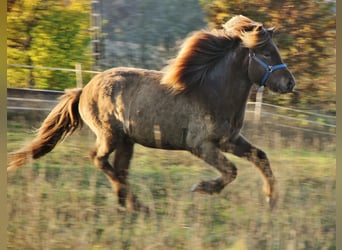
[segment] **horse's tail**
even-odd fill
[[[67,136],[71,135],[78,127],[82,127],[83,122],[80,116],[78,107],[80,96],[82,92],[82,89],[75,89],[67,91],[63,96],[60,97],[60,101],[53,109],[43,122],[41,126],[38,130],[35,139],[28,145],[19,150],[8,155],[8,165],[7,172],[24,165],[29,161],[33,159],[36,159],[48,153],[62,140]]]

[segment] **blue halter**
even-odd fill
[[[256,56],[254,52],[250,51],[249,54],[249,64],[253,58],[254,59],[265,69],[265,72],[263,76],[260,85],[264,87],[267,80],[271,73],[278,69],[287,68],[287,66],[286,64],[282,64],[274,65],[272,66],[267,64],[259,58]]]

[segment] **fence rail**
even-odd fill
[[[247,106],[245,117],[245,121],[242,133],[249,138],[264,146],[273,148],[290,147],[297,145],[310,149],[322,151],[335,151],[336,139],[336,117],[332,116],[325,117],[318,113],[302,111],[279,106],[262,103],[249,102]],[[34,127],[39,126],[40,123],[58,102],[58,98],[65,92],[63,91],[42,90],[7,88],[7,120],[26,124]],[[305,118],[300,117],[296,117],[296,115],[305,113]],[[322,117],[325,120],[321,121]]]
[[[336,135],[336,117],[317,113],[300,110],[264,103],[258,103],[261,105],[260,118],[263,122],[267,122],[271,116],[272,120],[272,123],[279,126],[302,130],[310,131],[323,134]],[[30,89],[8,88],[7,91],[7,110],[13,112],[21,110],[44,111],[50,111],[55,106],[58,101],[58,98],[65,92],[63,91]],[[254,119],[254,114],[256,111],[256,106],[259,104],[255,102],[248,102],[246,116],[246,120],[250,121]],[[304,114],[308,115],[310,119],[300,118],[295,115],[299,114]],[[293,112],[295,116],[288,114],[283,112],[284,110]],[[320,121],[320,118],[324,118],[324,121]],[[330,123],[326,122],[327,119]]]
[[[83,70],[76,67],[78,66],[75,66],[75,69],[63,68],[55,67],[37,66],[28,65],[16,64],[9,64],[6,66],[13,67],[23,68],[30,69],[39,69],[44,70],[59,71],[72,72],[76,72],[74,73],[81,71],[85,73],[89,73],[94,74],[101,73],[101,71]],[[77,63],[76,65],[78,65]]]

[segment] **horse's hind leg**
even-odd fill
[[[269,160],[268,159],[266,153],[251,144],[241,135],[232,142],[227,143],[221,145],[223,151],[232,153],[237,156],[245,158],[250,161],[256,166],[260,173],[263,180],[264,186],[264,192],[269,203],[271,208],[275,205],[277,197],[277,191],[275,187],[276,181],[270,166]]]
[[[129,184],[128,179],[128,172],[131,159],[133,155],[133,151],[134,143],[128,138],[122,138],[117,145],[115,153],[114,164],[113,163],[115,176],[118,180],[117,187],[116,186],[119,203],[123,206],[125,206],[132,210],[137,211],[141,211],[148,212],[148,208],[138,201],[137,197],[133,193]]]
[[[215,193],[219,193],[222,189],[236,178],[237,174],[237,170],[234,164],[227,159],[214,144],[210,142],[206,142],[201,145],[191,152],[199,157],[218,170],[222,175],[217,178],[212,180],[202,181],[194,186],[191,191],[211,194]]]
[[[106,176],[112,184],[114,191],[118,197],[119,203],[121,206],[126,207],[132,210],[137,211],[148,211],[148,209],[140,203],[136,197],[132,192],[128,180],[128,170],[129,166],[133,153],[133,143],[128,140],[121,138],[116,138],[106,135],[108,136],[98,137],[97,142],[97,147],[90,152],[90,156],[93,160],[95,166],[102,170]],[[108,161],[109,156],[115,149],[115,154],[114,163],[112,167]]]
[[[104,136],[102,137],[98,136],[97,139],[97,146],[93,149],[91,150],[89,154],[94,163],[94,165],[105,173],[106,175],[111,181],[115,188],[116,184],[118,180],[114,173],[113,168],[108,161],[109,156],[114,150],[116,146],[114,141],[113,138],[109,137],[109,138]]]

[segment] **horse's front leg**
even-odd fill
[[[234,164],[227,159],[221,152],[217,146],[211,142],[205,142],[200,145],[191,151],[195,155],[202,159],[209,164],[217,169],[222,175],[216,179],[203,181],[193,186],[192,191],[195,192],[206,193],[210,194],[219,193],[222,189],[236,178],[237,174],[237,170]]]
[[[277,198],[276,181],[271,168],[270,163],[265,152],[258,148],[254,146],[249,142],[240,134],[236,139],[229,141],[221,142],[220,147],[222,151],[231,153],[235,155],[246,159],[252,162],[256,166],[260,173],[263,180],[264,186],[264,190],[266,197],[267,202],[269,202],[271,208],[273,208],[276,202]]]

